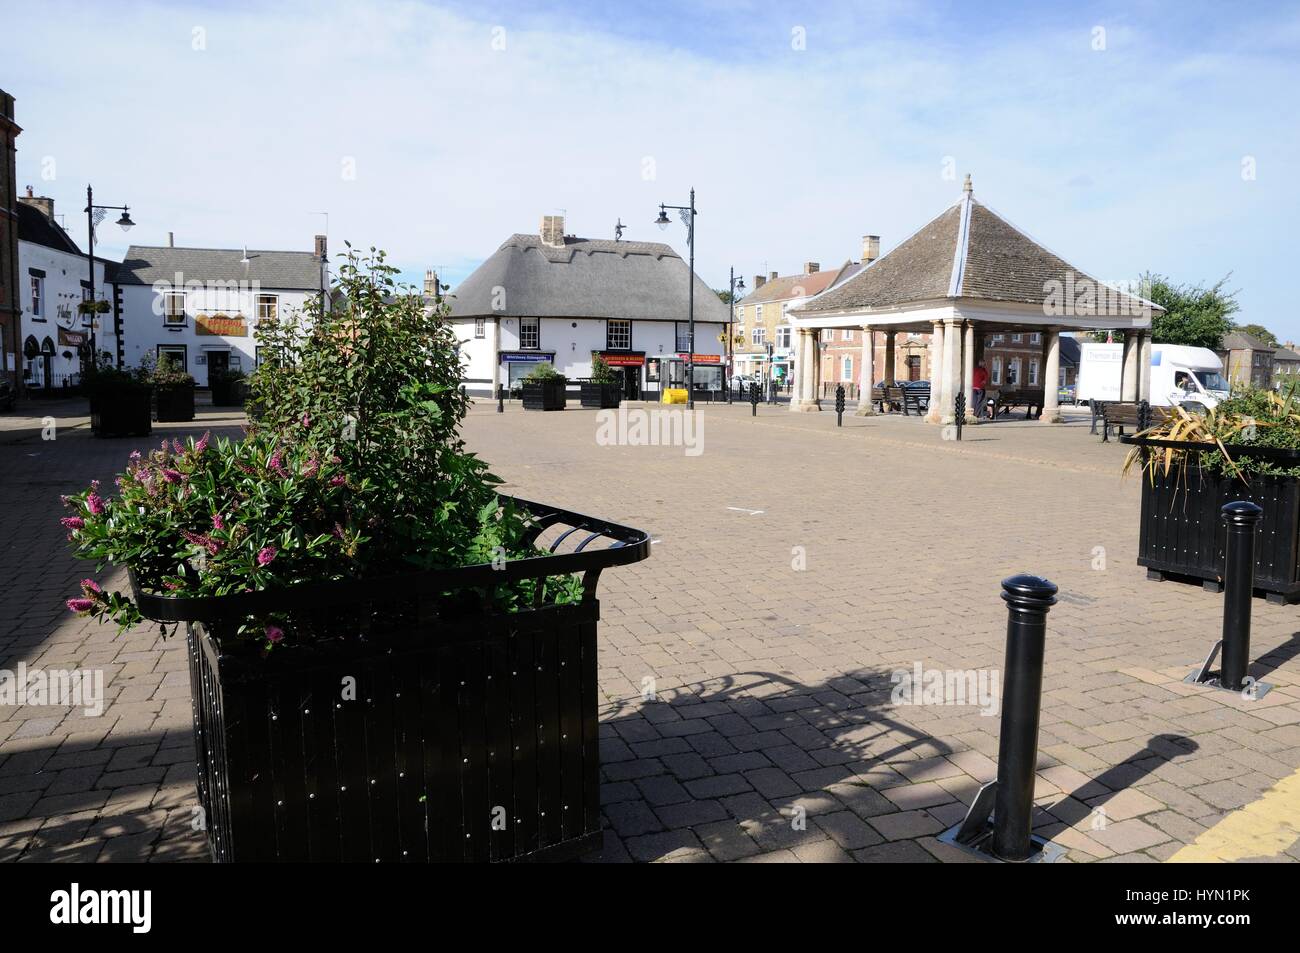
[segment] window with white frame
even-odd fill
[[[44,275],[33,273],[30,276],[31,307],[31,311],[34,317],[44,317]]]
[[[997,333],[992,336],[992,340],[995,342],[999,342],[1003,341],[1004,337],[1004,333]]]
[[[278,296],[273,294],[259,294],[256,299],[256,315],[259,322],[264,320],[275,321],[278,314]]]
[[[609,319],[607,323],[607,339],[606,346],[607,350],[631,350],[632,328],[630,320],[620,319]]]
[[[1041,344],[1041,333],[1035,332],[1030,335],[1030,339],[1031,343],[1036,344]]]
[[[184,292],[163,292],[164,320],[164,326],[184,326],[186,318],[186,305]]]
[[[853,381],[853,360],[851,356],[845,356],[842,361],[842,371],[841,380],[846,381]]]
[[[540,349],[540,318],[520,318],[520,349]]]
[[[853,339],[853,330],[845,328],[847,329],[842,329],[842,333],[841,340],[845,342],[851,342]]]
[[[474,326],[474,335],[475,339],[485,339],[485,318],[480,317],[475,319]]]
[[[758,304],[755,310],[756,318],[756,322],[762,323],[763,318],[763,304]]]
[[[165,356],[169,357],[175,368],[184,371],[188,371],[187,362],[187,347],[184,345],[158,345],[157,350],[157,357],[161,358]]]
[[[1067,386],[1067,369],[1063,367],[1059,369],[1058,378],[1058,387],[1063,387]]]
[[[991,381],[993,385],[1000,385],[1002,382],[1002,359],[999,357],[995,357],[992,364]]]
[[[752,329],[751,340],[751,345],[765,345],[766,341],[766,331],[765,327],[761,325],[757,325]]]
[[[681,323],[679,322],[675,324],[675,350],[680,353],[685,353],[691,350],[690,343],[689,323]]]
[[[788,325],[781,325],[776,330],[776,344],[778,348],[787,349],[791,347],[791,342],[792,328]]]
[[[1029,364],[1029,373],[1028,384],[1031,386],[1037,386],[1039,383],[1039,361],[1036,359],[1030,359]]]
[[[1019,383],[1020,369],[1020,360],[1017,358],[1008,361],[1006,373],[1006,384],[1009,386],[1015,386]]]
[[[1012,343],[1021,343],[1023,334],[1019,333],[1015,333],[1011,335],[1011,339]]]

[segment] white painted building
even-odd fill
[[[54,217],[54,201],[47,197],[32,195],[30,188],[27,195],[19,198],[19,299],[21,314],[19,349],[24,387],[32,392],[46,393],[79,383],[82,344],[88,344],[93,330],[96,349],[116,355],[118,302],[112,282],[116,269],[115,263],[95,258],[95,293],[98,300],[109,301],[110,312],[93,316],[81,313],[80,305],[90,294],[87,258]]]
[[[540,235],[515,234],[454,290],[451,319],[464,349],[466,391],[477,396],[492,396],[499,385],[514,385],[540,362],[548,362],[571,380],[590,376],[593,357],[600,354],[623,379],[623,394],[626,399],[658,399],[663,387],[685,383],[685,359],[689,350],[688,291],[693,280],[695,324],[694,360],[697,397],[722,396],[724,334],[730,310],[698,276],[690,276],[687,264],[668,244],[584,239],[565,235],[563,216],[545,216]]]
[[[324,236],[316,236],[314,251],[283,251],[131,246],[118,270],[117,283],[122,301],[125,365],[138,365],[146,354],[166,354],[195,377],[198,386],[208,386],[210,374],[226,369],[251,372],[259,362],[254,332],[257,322],[300,311],[309,300],[321,297],[328,288],[328,269]]]

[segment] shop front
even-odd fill
[[[663,390],[685,388],[687,354],[679,354],[648,358],[646,365],[646,400],[660,400]],[[694,397],[698,400],[720,401],[725,399],[723,357],[716,354],[694,354],[693,359]]]
[[[621,380],[621,393],[625,400],[641,400],[642,386],[641,382],[642,368],[646,366],[647,361],[645,351],[599,351],[592,354],[601,357],[614,373],[615,377]]]
[[[504,365],[506,370],[504,380],[508,393],[514,393],[522,387],[522,381],[533,369],[537,364],[544,363],[555,365],[555,351],[499,351],[499,363]]]

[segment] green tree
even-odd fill
[[[1165,309],[1163,313],[1153,315],[1152,328],[1152,342],[1188,345],[1216,349],[1220,347],[1224,336],[1234,328],[1230,317],[1238,311],[1237,291],[1225,289],[1229,274],[1209,288],[1199,285],[1176,285],[1163,275],[1148,273],[1142,277],[1143,296]]]
[[[732,292],[728,289],[713,289],[720,299],[720,300],[729,305],[733,303],[733,297]]]
[[[1234,325],[1235,329],[1258,339],[1271,347],[1277,347],[1279,344],[1279,339],[1273,333],[1263,326],[1258,324],[1245,324],[1243,325]]]

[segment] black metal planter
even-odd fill
[[[606,409],[614,409],[620,406],[622,394],[622,385],[616,382],[604,383],[585,381],[580,384],[580,396],[581,406],[585,408]]]
[[[522,404],[525,410],[539,410],[548,411],[565,409],[567,400],[567,380],[524,381],[522,387]]]
[[[600,845],[597,673],[598,578],[602,569],[648,558],[650,541],[644,532],[524,501],[515,501],[532,516],[533,531],[556,555],[378,580],[339,583],[208,599],[180,599],[136,594],[149,618],[187,622],[200,804],[204,808],[210,849],[216,861],[456,862],[566,859]],[[277,648],[264,657],[256,645],[234,639],[232,619],[280,611],[317,613],[321,618],[359,620],[365,634]],[[490,609],[492,589],[505,582],[582,572],[583,602],[507,613]]]
[[[1151,447],[1172,447],[1194,453],[1185,470],[1176,463],[1167,474],[1143,472],[1138,564],[1157,577],[1181,577],[1219,588],[1224,578],[1226,532],[1219,510],[1228,503],[1242,499],[1263,507],[1263,516],[1255,536],[1255,592],[1261,592],[1272,602],[1300,602],[1300,479],[1293,477],[1250,475],[1248,484],[1237,478],[1208,472],[1197,463],[1206,446],[1130,437],[1121,437],[1122,442]],[[1267,448],[1230,447],[1233,457],[1266,457],[1282,465],[1300,465],[1300,452]]]
[[[245,403],[248,392],[248,386],[246,381],[242,379],[220,380],[211,383],[212,402],[214,406],[241,406]]]
[[[90,403],[92,432],[97,436],[106,437],[129,436],[146,436],[152,433],[152,391],[148,386],[102,389],[92,397]]]
[[[195,416],[194,385],[181,386],[155,389],[155,396],[158,422],[181,422],[193,420]]]

